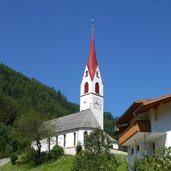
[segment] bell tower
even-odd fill
[[[88,59],[88,62],[85,68],[81,84],[80,89],[80,111],[88,109],[91,109],[101,128],[102,130],[103,128],[103,113],[104,109],[103,105],[104,101],[103,94],[103,84],[100,72],[99,67],[97,63],[96,53],[95,49],[94,32],[94,21],[92,18],[92,32],[90,46],[90,51]]]

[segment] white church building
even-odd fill
[[[54,136],[51,141],[49,145],[45,144],[46,143],[42,144],[42,151],[46,151],[53,148],[57,144],[64,148],[65,154],[75,154],[75,148],[79,142],[84,146],[84,140],[87,134],[89,134],[94,128],[98,128],[103,130],[104,120],[104,104],[103,87],[103,83],[99,67],[97,61],[95,48],[94,33],[94,27],[92,23],[92,31],[90,47],[90,51],[87,64],[85,68],[80,88],[80,112],[79,112],[55,119],[48,121],[49,124],[56,125],[56,129],[54,129]],[[112,142],[114,149],[118,149],[118,142],[109,136]]]
[[[166,147],[170,147],[171,145],[171,94],[157,98],[145,100],[138,100],[133,103],[120,118],[117,123],[117,127],[119,128],[118,132],[119,140],[119,144],[128,147],[128,161],[129,165],[132,165],[135,157],[141,156],[144,152],[145,150],[149,155],[157,148],[165,146]]]

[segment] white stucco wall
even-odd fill
[[[118,143],[112,143],[112,148],[117,150],[118,149],[119,149]]]
[[[155,120],[156,110],[154,110],[150,113],[151,117],[150,115],[151,127],[151,132],[166,132],[171,131],[170,120],[171,122],[171,103],[169,103],[162,105],[162,106],[159,110],[157,116],[157,120]]]
[[[135,156],[136,157],[142,156],[142,153],[143,155],[146,150],[147,154],[151,155],[153,151],[153,143],[151,142],[140,142],[136,143],[136,141],[133,146],[129,146],[127,149],[128,155],[128,162],[130,167],[133,163],[134,161]],[[133,152],[132,154],[132,150],[133,148]],[[139,145],[139,150],[138,148]]]
[[[92,129],[74,129],[76,130],[72,130],[70,131],[64,132],[55,136],[50,139],[50,149],[51,149],[57,144],[62,147],[64,148],[65,154],[71,154],[71,155],[75,154],[75,148],[77,145],[79,141],[83,146],[84,142],[84,133],[87,132],[89,134],[91,130]],[[40,141],[42,146],[41,151],[48,151],[49,149],[48,139],[44,139]],[[33,141],[32,145],[36,150],[37,148],[34,142]],[[75,146],[74,143],[74,132],[75,134]],[[64,144],[64,134],[65,136],[65,147]]]

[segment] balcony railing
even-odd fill
[[[138,120],[136,121],[131,125],[122,133],[119,135],[119,144],[123,144],[125,142],[130,138],[136,134],[136,133],[141,132],[151,132],[150,122],[148,121]]]

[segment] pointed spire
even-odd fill
[[[90,50],[88,61],[87,67],[88,65],[88,71],[89,69],[91,79],[93,80],[97,66],[97,62],[96,55],[95,47],[94,34],[94,19],[92,19],[92,33],[91,37]]]

